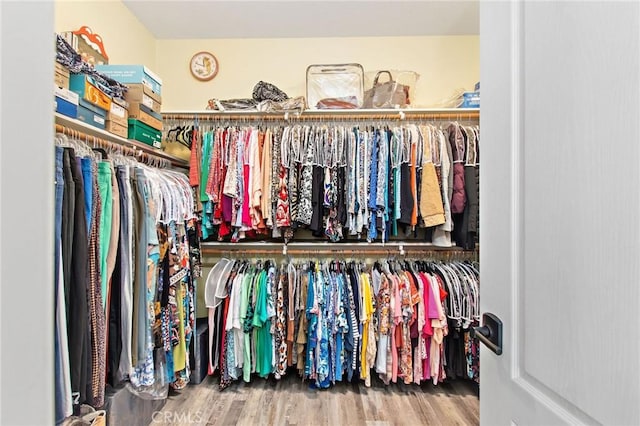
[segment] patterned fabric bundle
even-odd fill
[[[124,94],[127,90],[127,86],[104,75],[95,70],[92,65],[82,61],[81,55],[77,53],[69,43],[61,36],[57,34],[57,46],[56,61],[66,67],[72,74],[86,74],[92,76],[99,89],[111,97],[118,98],[124,98]]]

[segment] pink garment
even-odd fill
[[[391,276],[392,287],[391,291],[393,295],[392,303],[393,305],[392,312],[393,316],[393,320],[391,328],[390,338],[392,361],[391,379],[393,383],[397,383],[399,361],[398,363],[398,348],[396,342],[397,327],[402,323],[402,313],[400,289],[400,281],[396,275]]]
[[[444,378],[442,361],[444,360],[443,351],[443,342],[444,338],[447,334],[447,323],[443,308],[441,295],[447,294],[442,291],[440,280],[434,276],[431,280],[432,296],[437,313],[437,317],[431,320],[434,328],[434,333],[431,342],[430,352],[431,364],[431,373],[434,385],[443,380]]]
[[[398,352],[397,347],[395,341],[396,326],[394,323],[391,327],[391,334],[389,339],[391,347],[391,357],[392,361],[391,366],[391,380],[394,384],[397,382],[398,372]]]
[[[428,305],[427,318],[432,319],[439,319],[440,317],[439,311],[438,307],[440,303],[439,290],[437,293],[435,288],[439,288],[438,283],[436,278],[432,276],[429,276],[429,280],[430,286],[431,291],[429,295]]]
[[[423,360],[423,380],[427,380],[431,377],[430,360],[430,355],[431,337],[426,337],[425,342],[426,357]]]
[[[430,283],[425,273],[420,273],[419,276],[423,284],[423,302],[422,306],[424,310],[424,315],[425,321],[422,329],[422,333],[425,337],[433,335],[433,330],[428,312],[429,303],[431,291],[430,290]]]
[[[223,194],[222,197],[222,216],[224,221],[227,222],[231,222],[233,217],[233,200],[232,198],[228,196]]]
[[[397,325],[401,324],[403,320],[401,288],[402,284],[398,277],[394,275],[393,280],[394,287],[393,285],[394,299],[394,310],[393,308],[394,316],[394,324]]]
[[[247,227],[251,227],[250,204],[249,190],[249,186],[250,172],[249,174],[250,166],[244,163],[243,168],[244,192],[242,206],[242,225]]]

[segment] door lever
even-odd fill
[[[476,338],[491,350],[498,355],[502,355],[502,331],[503,325],[501,320],[495,315],[491,313],[484,313],[482,319],[483,325],[479,327],[471,327],[471,337]]]

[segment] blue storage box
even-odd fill
[[[473,92],[464,92],[461,98],[459,103],[458,108],[480,108],[480,94],[477,90]]]
[[[79,96],[75,93],[67,89],[55,86],[54,88],[55,96],[55,111],[66,116],[73,118],[77,118],[78,114]]]
[[[159,95],[161,94],[162,79],[144,65],[96,65],[95,69],[99,72],[119,82],[127,84],[143,84]]]
[[[107,111],[92,104],[80,98],[78,109],[78,119],[88,124],[99,128],[104,130],[106,122]]]
[[[73,118],[78,118],[78,105],[70,102],[57,96],[55,98],[55,111],[66,116]]]

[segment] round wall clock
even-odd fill
[[[195,53],[190,62],[190,70],[193,77],[201,81],[208,81],[214,78],[218,72],[218,62],[215,56],[208,52],[204,52]]]

